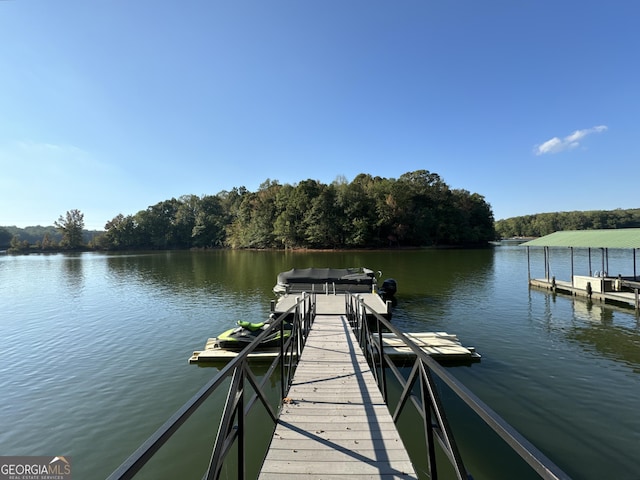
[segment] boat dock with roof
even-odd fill
[[[640,249],[640,228],[633,229],[617,229],[566,231],[561,231],[521,244],[527,248],[528,256],[529,285],[562,293],[594,299],[604,302],[633,307],[640,312],[640,278],[637,271],[636,250]],[[571,278],[567,280],[558,279],[550,274],[550,249],[570,248],[571,257]],[[610,275],[608,264],[608,253],[610,249],[628,250],[631,266],[629,272]],[[544,249],[545,278],[531,278],[529,248],[539,247]],[[588,251],[588,266],[583,267],[584,275],[576,274],[574,267],[574,249],[583,249]],[[601,250],[601,268],[595,272],[592,266],[592,250]]]

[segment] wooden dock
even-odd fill
[[[345,310],[345,296],[342,294],[335,295],[329,294],[317,294],[315,298],[316,300],[316,310],[318,314],[326,314],[335,315],[344,314]],[[389,316],[389,308],[380,298],[377,294],[371,293],[359,293],[358,296],[372,309],[377,313],[385,317]],[[294,294],[290,294],[279,299],[276,305],[275,310],[276,315],[286,311],[296,303],[296,299],[300,297]]]
[[[603,287],[588,292],[586,288],[580,285],[576,285],[569,281],[542,279],[529,279],[529,285],[538,288],[569,295],[584,297],[605,303],[614,304],[631,307],[640,310],[640,301],[639,288],[637,287],[632,291],[617,291],[606,287],[605,280],[607,281],[609,286],[616,279],[596,279],[592,285],[597,285],[597,282],[603,282]],[[636,284],[638,282],[624,282]]]
[[[336,479],[418,479],[414,468],[376,383],[344,314],[317,314],[299,362],[292,385],[284,404],[259,479],[264,480],[309,478],[327,480]]]
[[[475,351],[475,347],[463,346],[456,335],[445,332],[419,332],[415,333],[405,333],[405,336],[425,353],[435,359],[442,362],[477,362],[481,360],[481,355]],[[415,359],[415,354],[402,340],[391,333],[382,333],[382,340],[385,354],[392,358],[405,357]],[[375,334],[372,338],[374,345],[378,346],[379,342]]]
[[[442,362],[473,362],[480,361],[481,355],[475,351],[475,347],[464,347],[455,335],[442,332],[413,332],[405,333],[407,337],[426,354]],[[208,338],[203,350],[194,351],[189,359],[189,363],[195,363],[226,362],[236,357],[239,352],[222,349],[216,346],[217,338]],[[345,295],[332,295],[318,294],[316,298],[316,310],[318,314],[327,315],[343,315],[345,311]],[[405,346],[403,342],[392,334],[385,333],[383,341],[385,353],[394,358],[404,357],[409,358],[416,358],[410,348]],[[377,295],[372,293],[358,294],[376,313],[387,318],[391,315],[387,305],[381,301]],[[279,355],[279,347],[269,350],[261,350],[253,352],[248,357],[255,361],[269,361]],[[281,298],[275,307],[276,316],[290,309],[295,304],[297,296],[290,295]],[[373,342],[377,344],[377,340],[374,335]]]

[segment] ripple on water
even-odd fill
[[[186,363],[190,353],[201,348],[207,338],[233,325],[237,319],[262,318],[268,314],[269,290],[255,288],[255,258],[265,259],[272,254],[246,255],[233,252],[229,254],[172,256],[161,254],[126,256],[81,256],[81,262],[60,256],[0,259],[0,282],[4,289],[0,343],[0,454],[71,454],[78,465],[78,478],[104,478],[216,372],[216,368],[199,368]],[[526,288],[526,262],[511,249],[492,252],[398,252],[379,258],[386,272],[397,278],[400,290],[393,321],[405,331],[446,331],[457,334],[463,344],[475,346],[484,358],[470,367],[450,368],[454,375],[556,461],[567,467],[575,478],[635,478],[637,468],[634,449],[640,439],[640,420],[636,406],[640,391],[638,379],[638,323],[632,314],[581,303]],[[360,264],[368,254],[338,254],[312,258],[328,265],[335,259]],[[274,266],[298,261],[274,252]],[[236,264],[231,260],[240,256],[243,261]],[[242,280],[251,274],[252,282]]]

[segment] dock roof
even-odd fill
[[[589,230],[567,231],[560,231],[520,244],[524,246],[547,247],[567,247],[590,248],[602,248],[633,249],[640,248],[640,228],[630,228],[626,229],[611,229]]]

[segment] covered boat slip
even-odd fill
[[[264,480],[309,478],[320,479],[414,479],[418,478],[368,364],[345,316],[318,314],[309,335],[277,424],[259,479]]]
[[[585,230],[581,231],[561,231],[521,244],[527,248],[528,276],[530,286],[544,288],[563,293],[591,298],[606,302],[631,306],[640,312],[640,279],[637,265],[636,250],[640,248],[640,229]],[[567,280],[550,275],[550,249],[566,249],[570,249],[571,261],[571,278]],[[612,248],[629,251],[629,271],[610,273],[609,268],[609,252]],[[544,249],[545,278],[532,278],[529,248],[540,247]],[[585,249],[588,254],[588,265],[580,266],[582,275],[576,274],[574,262],[574,249]],[[592,262],[592,250],[600,250],[600,263],[596,259]]]

